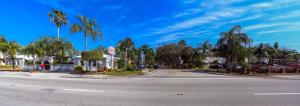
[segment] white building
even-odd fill
[[[16,66],[22,67],[21,68],[25,66],[25,61],[27,60],[28,61],[32,61],[33,59],[33,57],[31,56],[23,55],[19,53],[18,52],[14,61]],[[12,65],[13,62],[12,61],[10,58],[6,58],[6,63],[4,62],[5,60],[5,55],[4,57],[3,53],[0,52],[0,58],[1,62],[0,60],[0,65]]]
[[[105,67],[109,69],[113,68],[112,67],[112,57],[110,55],[104,54],[103,57],[103,59],[99,61],[92,61],[91,64],[93,64],[94,67]],[[77,56],[73,58],[70,60],[74,63],[74,67],[77,66],[86,66],[84,65],[88,63],[85,63],[82,59],[81,61],[81,56]],[[117,58],[114,56],[113,55],[113,60],[116,61],[115,59]]]

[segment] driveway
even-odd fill
[[[183,78],[186,77],[191,78],[195,78],[199,77],[203,78],[207,77],[208,78],[232,78],[233,76],[222,75],[214,74],[199,72],[192,71],[187,69],[182,70],[178,69],[159,69],[157,70],[156,70],[149,75],[147,76],[152,77],[172,77],[181,78],[179,77]]]

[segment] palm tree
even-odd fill
[[[0,38],[0,42],[7,42],[6,38],[5,37],[1,35]]]
[[[237,58],[239,54],[238,55],[238,50],[242,47],[246,46],[246,47],[251,45],[252,41],[248,36],[246,33],[241,32],[241,28],[239,25],[235,26],[231,29],[231,30],[227,32],[223,32],[221,33],[221,37],[218,41],[216,46],[218,50],[217,49],[217,54],[219,54],[221,56],[226,58],[226,62],[227,68],[233,68],[231,67],[236,64],[232,64],[236,62],[237,62]]]
[[[271,47],[269,47],[269,52],[271,59],[271,63],[273,64],[274,63],[274,59],[278,57],[279,53],[279,43],[277,42],[275,42],[273,48]]]
[[[209,43],[209,41],[206,41],[202,44],[201,45],[200,49],[202,53],[204,56],[204,58],[208,56],[210,56],[210,52],[212,48],[212,44]]]
[[[254,53],[254,56],[255,54],[258,58],[258,59],[257,63],[261,62],[261,58],[264,57],[269,57],[268,49],[268,45],[263,43],[259,44],[259,45],[256,49]]]
[[[8,49],[7,45],[7,41],[5,37],[4,36],[0,36],[0,51],[2,54],[4,58],[3,62],[6,63],[6,58],[7,56],[6,57],[7,53],[6,55]]]
[[[22,53],[26,55],[29,55],[33,57],[33,61],[34,71],[36,71],[36,58],[42,57],[42,55],[44,51],[43,52],[42,48],[39,47],[33,42],[31,43],[24,48],[22,49]]]
[[[19,51],[21,47],[17,42],[13,41],[9,42],[0,44],[3,45],[5,48],[6,46],[6,48],[5,52],[10,59],[11,59],[13,68],[13,71],[15,71],[15,60],[17,52],[18,51]]]
[[[133,57],[134,53],[133,54],[134,50],[133,52],[134,48],[134,43],[131,39],[130,37],[126,37],[123,43],[122,45],[121,43],[121,48],[122,46],[125,50],[125,60],[127,64],[129,63],[130,59],[130,57]]]
[[[85,51],[87,51],[88,47],[88,37],[91,36],[94,41],[97,40],[98,37],[102,38],[103,37],[102,33],[99,28],[95,20],[93,19],[89,19],[84,16],[78,16],[77,18],[79,19],[80,23],[78,24],[72,24],[71,27],[71,33],[83,32],[85,39]]]
[[[66,25],[67,24],[67,20],[66,15],[62,12],[56,9],[52,9],[52,11],[48,13],[48,15],[50,18],[50,22],[54,22],[56,24],[57,28],[57,36],[59,39],[60,35],[60,29],[62,25]]]
[[[53,47],[55,48],[52,48],[56,51],[55,54],[61,64],[62,62],[63,64],[65,57],[68,57],[66,56],[71,57],[74,53],[74,49],[72,43],[63,39],[57,39],[57,40],[53,42]]]
[[[185,40],[180,40],[178,43],[178,45],[182,48],[186,46],[187,45]]]
[[[144,55],[145,59],[144,57],[145,61],[144,60],[145,63],[146,64],[150,67],[152,67],[153,63],[154,65],[155,59],[155,54],[153,49],[152,48],[151,49],[149,45],[146,44],[142,45],[139,49],[139,53],[140,51],[139,55],[143,50]]]

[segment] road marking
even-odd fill
[[[195,79],[210,80],[256,80],[261,78],[195,78],[197,77],[193,78],[181,77],[175,78],[177,77],[146,77],[142,78],[143,77],[139,78],[133,78],[136,79]]]
[[[271,95],[300,95],[300,93],[255,93],[252,95],[258,96]]]
[[[103,93],[104,91],[91,90],[79,89],[62,89],[65,91],[69,91],[82,92],[88,92],[99,93]]]

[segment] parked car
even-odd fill
[[[159,69],[160,67],[160,65],[156,64],[155,64],[153,68],[155,69]]]

